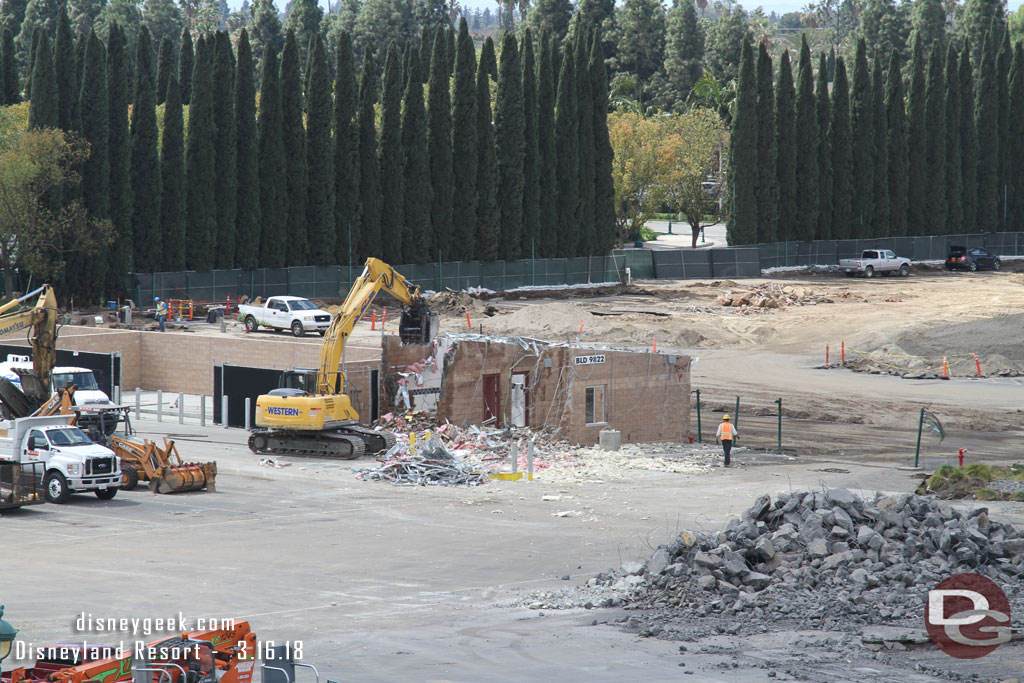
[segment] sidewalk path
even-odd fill
[[[672,221],[672,234],[659,235],[657,241],[645,242],[645,248],[656,250],[663,250],[684,248],[690,250],[692,239],[689,223]],[[698,236],[697,245],[698,249],[727,247],[726,228],[724,222],[704,227],[704,241]],[[668,221],[655,220],[646,222],[646,226],[659,233],[668,233]]]

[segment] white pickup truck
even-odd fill
[[[849,277],[860,273],[865,277],[873,277],[876,273],[886,275],[897,273],[903,277],[909,276],[911,260],[901,257],[897,257],[892,250],[864,250],[860,259],[840,259],[838,268]]]
[[[42,417],[29,417],[0,422],[0,460],[24,463],[41,463],[45,498],[49,503],[64,503],[72,493],[93,491],[102,501],[114,498],[121,484],[120,460],[110,449],[94,443],[77,427],[69,424],[72,415],[54,415]]]
[[[323,337],[331,323],[332,317],[330,313],[319,308],[308,299],[294,296],[277,296],[268,298],[263,305],[239,305],[239,319],[243,321],[248,332],[255,332],[260,326],[278,330],[290,330],[294,336],[301,337],[307,332],[317,332]]]

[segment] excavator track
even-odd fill
[[[373,454],[390,448],[396,441],[395,436],[389,432],[379,432],[360,426],[347,426],[333,430],[307,433],[278,430],[263,430],[254,432],[250,435],[248,443],[250,450],[258,454],[298,455],[350,460],[360,458],[368,453]]]
[[[360,438],[364,441],[366,448],[366,452],[371,455],[390,450],[395,444],[397,440],[393,433],[385,431],[377,431],[361,425],[349,425],[340,429],[344,433],[349,433]]]

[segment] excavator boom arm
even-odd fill
[[[53,288],[45,284],[34,291],[0,306],[0,337],[12,335],[22,331],[29,327],[33,328],[33,336],[31,340],[33,351],[33,370],[48,390],[56,356],[56,333],[58,314],[57,303]],[[38,300],[33,308],[19,308],[19,305],[38,295]]]

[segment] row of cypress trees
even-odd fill
[[[430,33],[430,68],[420,65],[421,45],[410,44],[403,54],[391,43],[380,85],[369,58],[357,80],[350,39],[344,34],[337,53],[333,93],[324,40],[317,35],[310,43],[303,75],[295,35],[288,33],[280,56],[271,44],[264,49],[258,98],[253,56],[246,30],[240,32],[235,50],[226,31],[185,41],[177,55],[166,39],[156,52],[145,25],[139,30],[133,79],[127,75],[125,34],[115,25],[106,44],[90,32],[77,67],[75,52],[61,49],[71,29],[62,8],[53,50],[42,32],[33,51],[29,83],[30,126],[78,131],[92,147],[82,176],[81,195],[92,217],[112,220],[117,238],[100,264],[67,269],[70,293],[97,295],[120,292],[125,273],[361,263],[369,255],[395,264],[604,254],[614,241],[614,192],[606,117],[608,90],[599,34],[583,31],[561,51],[552,37],[505,34],[499,58],[489,38],[478,59],[464,19],[452,54],[446,29]]]
[[[1004,23],[994,21],[981,42],[980,54],[971,59],[971,43],[937,40],[927,47],[916,34],[906,87],[895,50],[886,61],[878,54],[869,62],[864,39],[857,44],[851,80],[843,57],[836,57],[833,85],[829,93],[826,57],[821,54],[816,77],[806,37],[802,43],[795,83],[788,53],[781,54],[777,79],[773,79],[773,64],[763,43],[755,51],[748,41],[743,47],[730,149],[730,209],[727,237],[732,245],[794,240],[835,239],[984,232],[1017,229],[1024,217],[1024,48],[1020,43],[1012,49]]]

